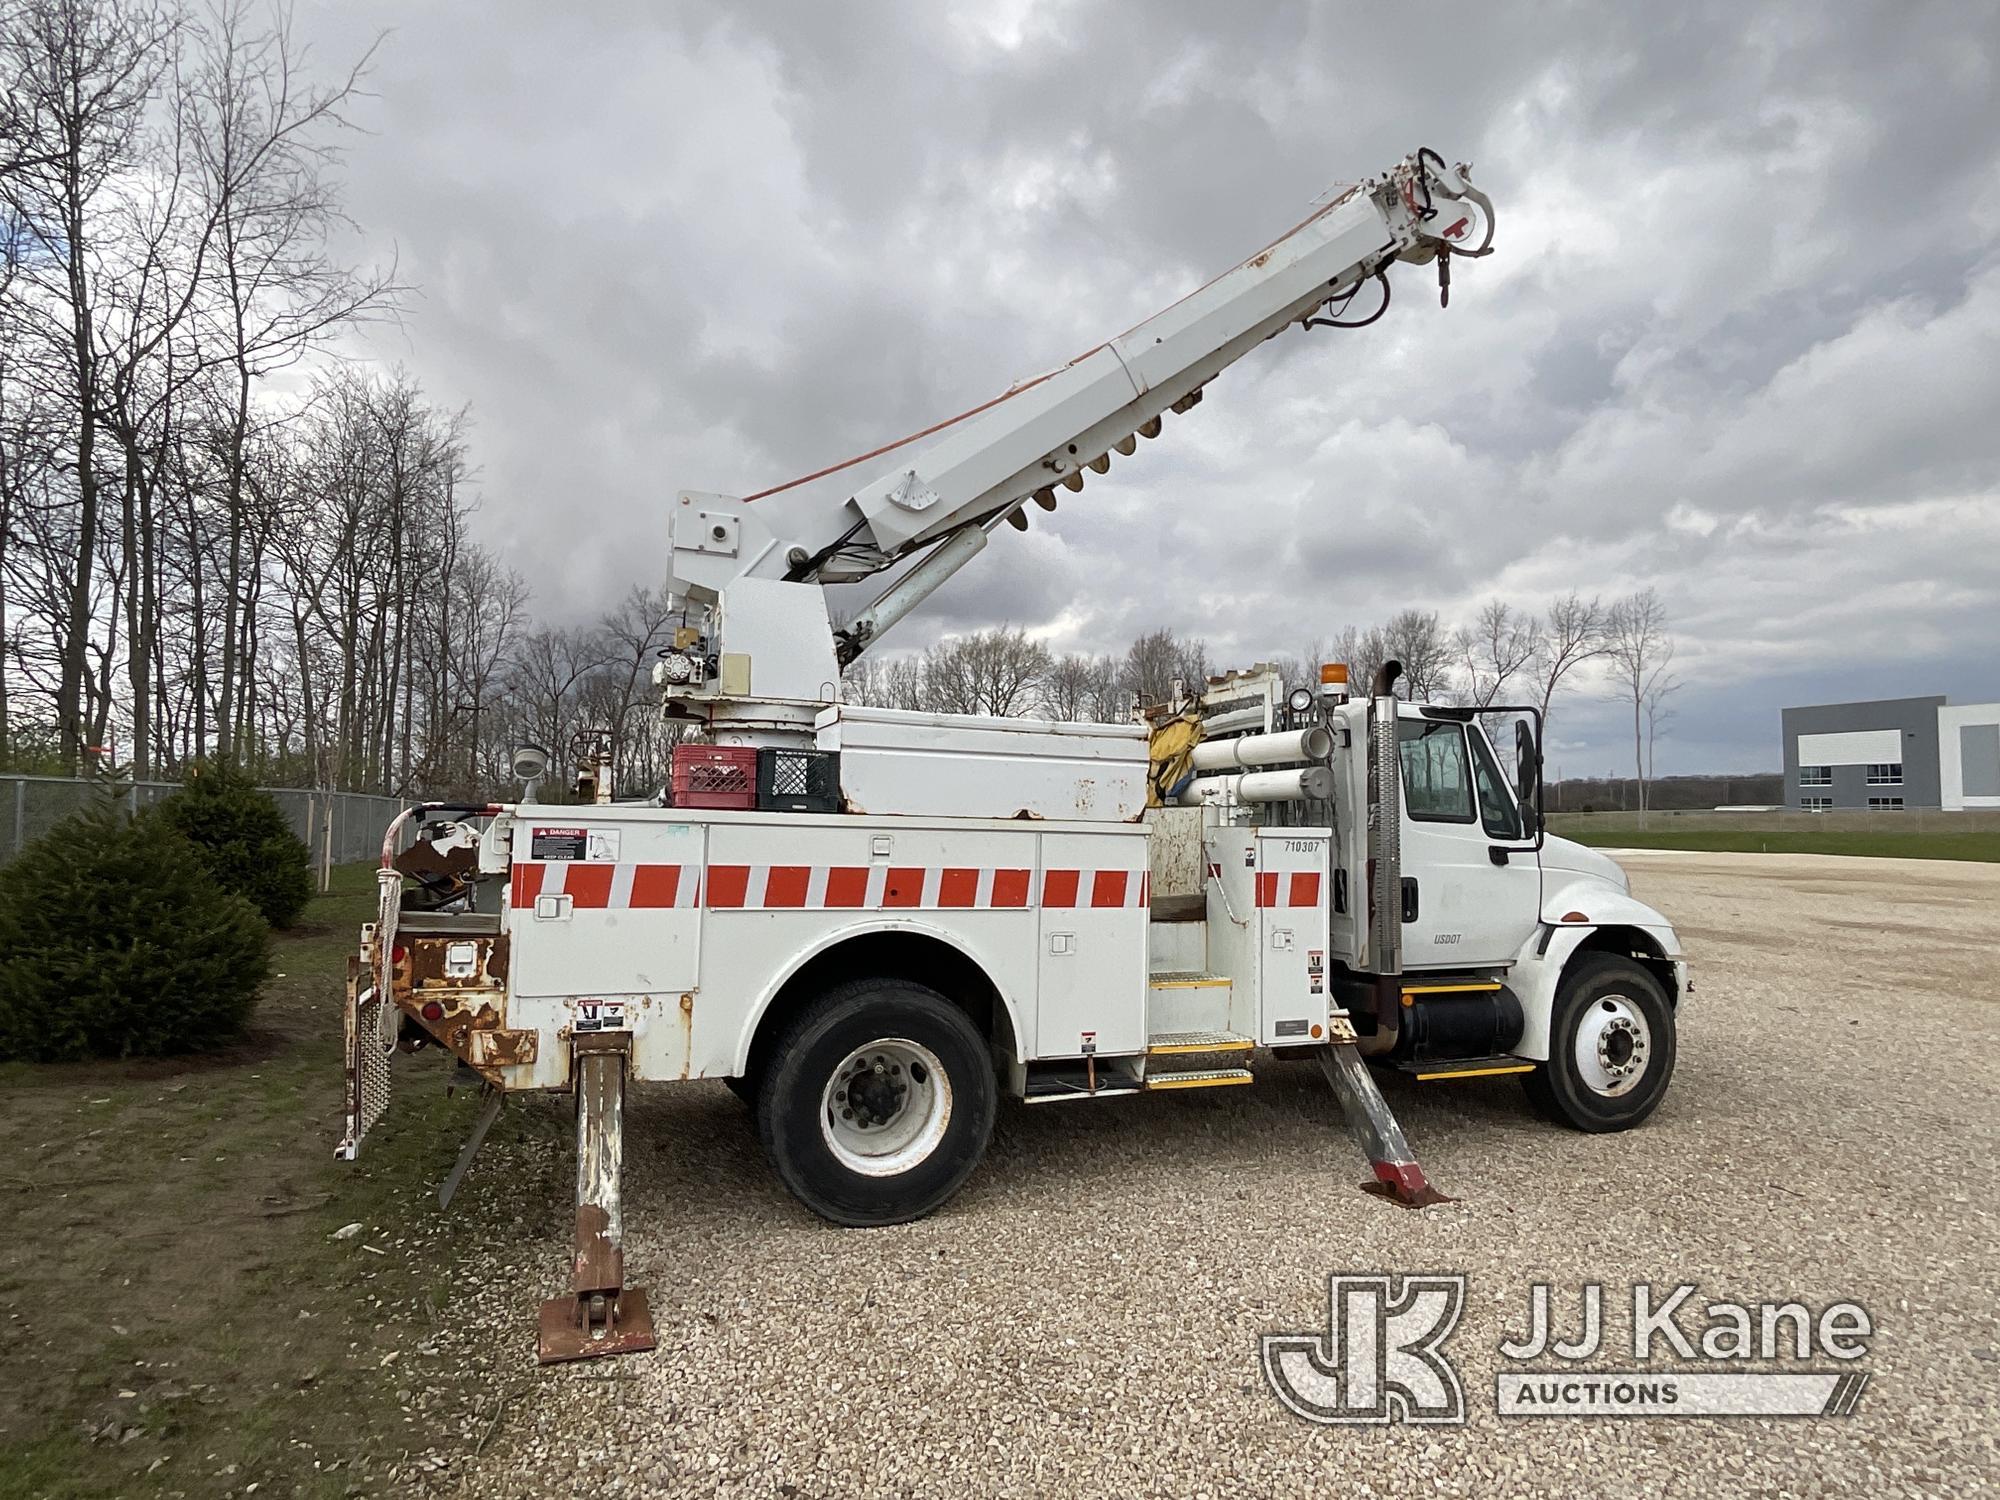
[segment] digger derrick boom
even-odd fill
[[[659,678],[669,697],[700,704],[712,723],[727,720],[730,701],[824,702],[834,697],[839,671],[983,547],[986,535],[1004,520],[1025,527],[1024,506],[1050,509],[1144,439],[1159,436],[1166,419],[1199,403],[1206,383],[1261,343],[1290,326],[1355,326],[1369,319],[1317,318],[1324,309],[1370,308],[1368,283],[1378,284],[1385,308],[1392,262],[1438,263],[1442,279],[1452,257],[1490,253],[1493,211],[1464,168],[1425,149],[1381,176],[1352,185],[1258,253],[1137,326],[967,412],[796,480],[742,498],[682,491],[673,503],[671,587],[705,615],[700,652],[666,662]],[[881,599],[835,629],[822,590],[916,562]]]

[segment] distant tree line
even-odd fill
[[[1653,589],[1608,602],[1572,590],[1539,614],[1491,599],[1462,624],[1448,624],[1436,610],[1406,608],[1378,626],[1351,626],[1268,659],[1290,686],[1318,684],[1321,663],[1346,663],[1353,693],[1366,693],[1381,663],[1395,658],[1404,670],[1396,692],[1405,699],[1479,708],[1534,707],[1547,720],[1559,698],[1586,685],[1633,709],[1635,806],[1644,807],[1657,744],[1673,712],[1668,700],[1681,684],[1671,671],[1674,650],[1664,607]],[[1163,628],[1146,632],[1120,653],[1057,653],[1018,626],[950,636],[922,652],[865,657],[848,671],[843,690],[850,701],[885,707],[951,713],[1036,716],[1069,721],[1127,721],[1142,707],[1170,702],[1177,682],[1184,692],[1197,692],[1212,669],[1207,641]]]

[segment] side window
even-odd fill
[[[1520,840],[1526,837],[1521,814],[1501,773],[1489,743],[1483,734],[1473,734],[1471,738],[1474,757],[1475,780],[1481,822],[1486,833],[1496,840]]]
[[[1403,720],[1399,728],[1404,797],[1409,816],[1416,821],[1474,822],[1473,790],[1462,724],[1451,721]]]

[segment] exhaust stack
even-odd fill
[[[1368,941],[1365,968],[1376,977],[1375,1034],[1360,1039],[1359,1051],[1378,1056],[1393,1049],[1399,1032],[1402,959],[1402,886],[1400,844],[1401,807],[1398,702],[1392,687],[1402,673],[1400,661],[1388,660],[1379,667],[1372,684],[1368,723],[1369,745],[1367,826],[1368,834]]]

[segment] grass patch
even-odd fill
[[[432,1196],[479,1106],[468,1089],[447,1098],[431,1055],[398,1072],[398,1100],[354,1165],[332,1160],[342,1110],[341,1013],[346,958],[375,903],[372,868],[337,870],[332,894],[315,899],[297,930],[276,935],[274,971],[245,1039],[217,1054],[126,1062],[0,1067],[0,1137],[11,1146],[0,1172],[0,1495],[71,1497],[269,1493],[345,1497],[389,1490],[405,1454],[439,1446],[436,1411],[412,1418],[409,1386],[451,1385],[450,1372],[424,1369],[423,1339],[442,1324],[453,1296],[452,1263],[481,1234],[480,1204],[462,1199],[441,1219]],[[333,1230],[358,1221],[363,1233],[335,1241]],[[502,1117],[496,1144],[519,1128]]]
[[[1596,846],[1743,853],[1797,853],[1992,862],[2000,862],[2000,831],[1949,832],[1945,833],[1846,831],[1812,832],[1703,829],[1643,829],[1636,826],[1602,827],[1586,824],[1567,826],[1552,820],[1551,831],[1579,842]]]

